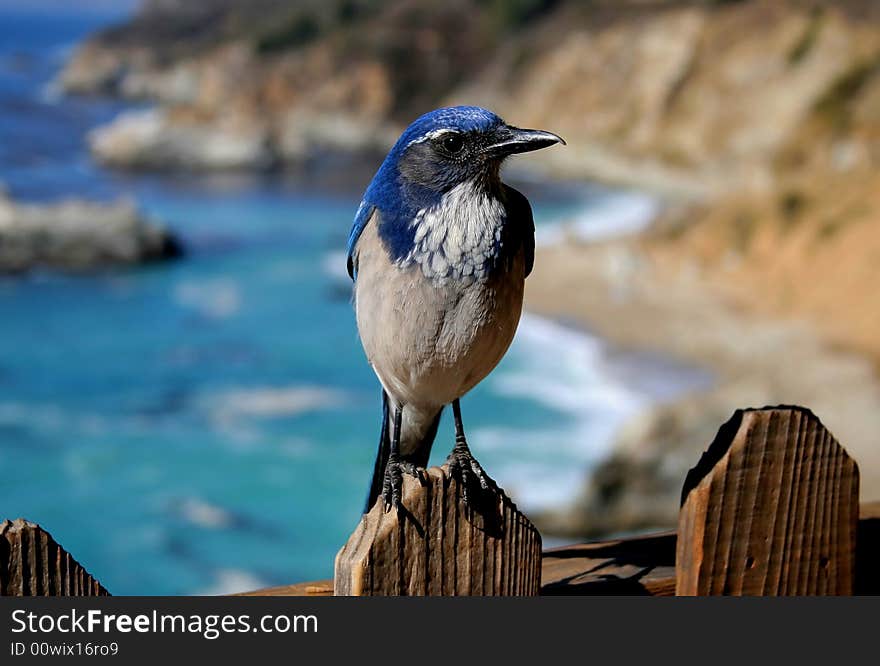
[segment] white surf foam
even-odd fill
[[[273,418],[295,416],[305,412],[335,408],[344,403],[344,392],[321,387],[296,385],[283,387],[248,387],[219,392],[206,396],[203,404],[207,410],[219,417],[236,417]]]
[[[502,396],[524,398],[538,403],[558,413],[558,425],[531,430],[501,427],[476,429],[472,435],[478,449],[487,451],[492,458],[491,468],[501,484],[525,507],[530,509],[555,507],[571,501],[583,487],[588,470],[611,451],[615,434],[622,424],[646,404],[647,397],[617,378],[605,344],[598,338],[544,318],[526,312],[523,316],[508,362],[488,379],[490,390]]]
[[[197,595],[204,595],[208,596],[221,595],[226,595],[249,591],[267,587],[267,583],[254,574],[244,570],[229,568],[225,568],[216,570],[214,575],[215,579],[210,585],[196,592]]]
[[[228,279],[216,279],[200,281],[184,281],[176,285],[173,296],[176,303],[181,306],[194,310],[206,317],[219,320],[231,318],[240,311],[243,299],[240,286],[236,281]]]
[[[538,226],[536,232],[536,243],[543,245],[557,243],[569,238],[573,238],[584,241],[599,241],[621,236],[639,233],[649,226],[659,212],[660,206],[659,201],[654,197],[644,193],[625,190],[586,194],[584,204],[580,211],[560,221]]]
[[[210,503],[197,497],[190,497],[182,499],[176,509],[180,516],[188,522],[196,526],[209,529],[227,529],[233,526],[236,518],[228,511],[219,506]]]

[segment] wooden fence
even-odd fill
[[[859,505],[859,477],[856,463],[810,411],[796,406],[737,411],[684,479],[678,531],[610,541],[586,543],[542,551],[539,533],[502,492],[478,512],[465,507],[458,486],[443,467],[430,469],[425,484],[406,478],[402,511],[385,513],[379,503],[365,516],[336,558],[334,581],[319,581],[254,591],[251,595],[422,595],[485,594],[510,595],[643,594],[654,595],[835,595],[880,594],[880,503]],[[72,560],[38,527],[19,520],[0,528],[0,594],[100,594],[107,593]],[[72,576],[80,582],[72,586],[64,576]]]

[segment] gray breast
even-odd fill
[[[377,233],[376,219],[367,226],[357,244],[358,276],[355,289],[355,301],[359,332],[368,358],[383,385],[397,403],[433,406],[444,405],[466,393],[492,370],[504,354],[513,338],[521,314],[525,269],[522,250],[515,252],[510,261],[496,263],[481,248],[495,242],[495,229],[488,233],[473,221],[486,218],[469,218],[459,229],[448,211],[434,213],[438,226],[424,233],[416,247],[400,262],[392,263]]]

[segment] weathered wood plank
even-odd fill
[[[615,540],[575,544],[546,550],[543,554],[541,594],[554,596],[613,595],[631,595],[672,596],[675,592],[675,574],[676,536],[673,531]],[[880,501],[861,504],[857,545],[855,594],[880,595]],[[333,581],[316,581],[243,593],[247,595],[290,596],[333,595]]]
[[[676,557],[676,593],[682,595],[728,594],[733,595],[761,595],[852,594],[854,587],[859,475],[857,465],[811,411],[793,406],[757,410],[740,410],[720,429],[716,439],[688,475],[683,488]]]
[[[444,467],[427,469],[425,486],[405,474],[401,511],[385,512],[381,500],[367,514],[336,557],[334,587],[335,595],[537,595],[539,590],[541,558],[541,539],[536,529],[501,490],[485,510],[475,511],[466,506],[461,497],[459,484]]]
[[[544,552],[541,576],[541,595],[642,595],[665,596],[674,594],[676,582],[675,576],[676,536],[672,531],[617,540],[584,543],[550,549]],[[91,593],[102,595],[108,594],[65,550],[56,544],[50,535],[31,523],[20,520],[0,522],[0,594],[22,594],[23,589],[31,590],[30,583],[10,585],[10,570],[20,566],[11,564],[20,552],[20,546],[10,547],[10,535],[19,523],[42,532],[45,538],[42,565],[47,573],[45,587],[52,596],[72,596],[77,576],[69,572],[80,570],[86,580],[91,580]],[[880,595],[880,502],[871,502],[860,505],[856,557],[855,594]],[[241,593],[242,596],[332,596],[333,580],[323,580],[280,586]],[[500,569],[496,555],[494,582],[498,585]],[[501,547],[496,543],[496,554]]]
[[[108,596],[108,592],[42,528],[35,524],[19,518],[13,521],[5,520],[0,523],[0,596]]]
[[[584,595],[633,595],[672,596],[675,592],[675,560],[676,536],[673,531],[612,541],[588,543],[549,549],[543,552],[541,595],[557,596]]]

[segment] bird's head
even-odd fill
[[[414,221],[421,220],[420,224],[430,224],[430,216],[423,216],[424,212],[440,206],[450,191],[462,185],[473,184],[478,187],[467,190],[471,193],[479,190],[501,192],[500,165],[510,155],[532,151],[564,142],[562,138],[550,132],[512,127],[487,109],[471,106],[457,106],[434,110],[418,118],[406,129],[390,151],[367,189],[357,213],[348,244],[348,270],[353,279],[356,273],[353,256],[355,246],[361,233],[377,209],[380,214],[379,232],[396,261],[405,257],[414,246],[416,234]]]
[[[500,166],[504,159],[513,154],[533,151],[565,141],[553,133],[540,130],[522,129],[508,125],[495,114],[483,108],[471,106],[457,106],[434,110],[418,118],[403,133],[390,152],[377,176],[377,185],[387,187],[395,185],[404,189],[420,191],[426,194],[441,195],[459,184],[476,179],[497,180]]]

